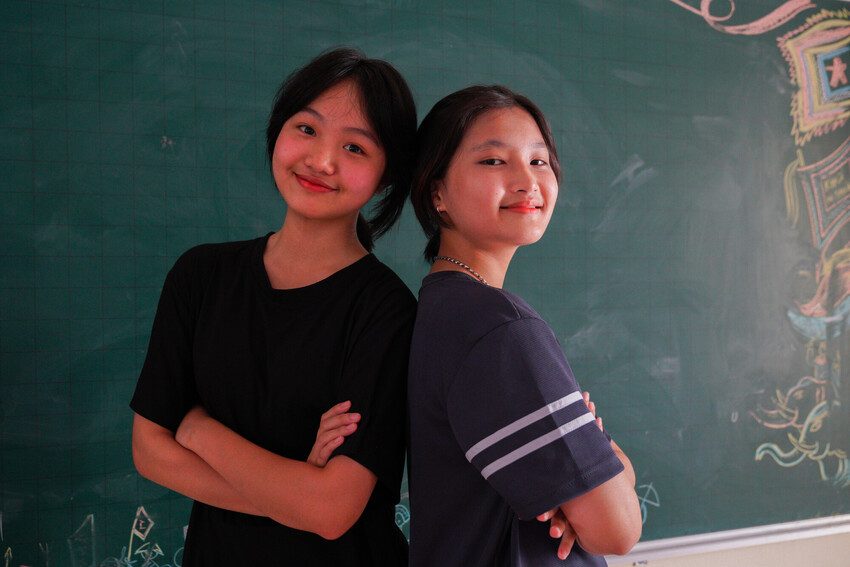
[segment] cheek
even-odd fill
[[[344,179],[346,180],[349,189],[371,194],[377,190],[383,175],[383,164],[370,163],[368,164],[349,164],[345,169]]]
[[[272,166],[275,171],[289,166],[292,162],[297,151],[297,143],[288,136],[284,135],[283,130],[277,139],[272,156]]]

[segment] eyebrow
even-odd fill
[[[350,132],[362,135],[366,137],[379,147],[383,147],[375,134],[370,130],[357,127],[343,127],[343,131]],[[319,121],[324,122],[325,119],[323,115],[311,107],[306,105],[301,111],[305,112],[312,115]]]
[[[474,152],[491,149],[499,149],[508,147],[508,144],[496,139],[491,139],[472,147],[470,151]],[[548,149],[547,145],[542,141],[538,141],[528,145],[530,148],[537,149]]]

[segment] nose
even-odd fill
[[[310,148],[305,157],[304,162],[306,166],[315,172],[327,175],[332,175],[335,170],[335,159],[333,149],[327,142],[317,140]]]
[[[517,169],[513,183],[513,191],[518,193],[523,192],[530,194],[540,191],[539,183],[535,172],[530,164],[520,164]]]

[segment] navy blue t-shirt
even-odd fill
[[[428,275],[422,283],[411,349],[408,388],[410,427],[409,477],[411,513],[410,567],[493,566],[605,566],[605,558],[587,553],[576,544],[565,562],[557,559],[558,540],[548,536],[549,523],[536,521],[536,516],[586,492],[615,476],[624,468],[584,403],[580,390],[553,331],[528,304],[516,295],[485,285],[460,272],[448,271]]]

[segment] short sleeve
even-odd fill
[[[582,394],[556,338],[546,323],[536,318],[525,318],[503,324],[480,339],[471,350],[447,390],[447,410],[452,429],[467,458],[522,519],[530,519],[594,488],[622,471],[623,467],[583,401]]]
[[[391,292],[375,303],[354,343],[345,362],[337,394],[339,401],[352,400],[351,411],[360,413],[362,417],[355,432],[333,454],[348,456],[373,472],[394,499],[398,499],[404,464],[405,441],[407,417],[406,402],[408,360],[416,304],[410,292],[400,283],[403,288]]]
[[[194,383],[192,349],[195,324],[195,314],[190,301],[193,275],[189,256],[184,254],[166,276],[155,316],[146,357],[130,405],[134,412],[172,431],[176,430],[188,410],[196,404],[198,399]]]

